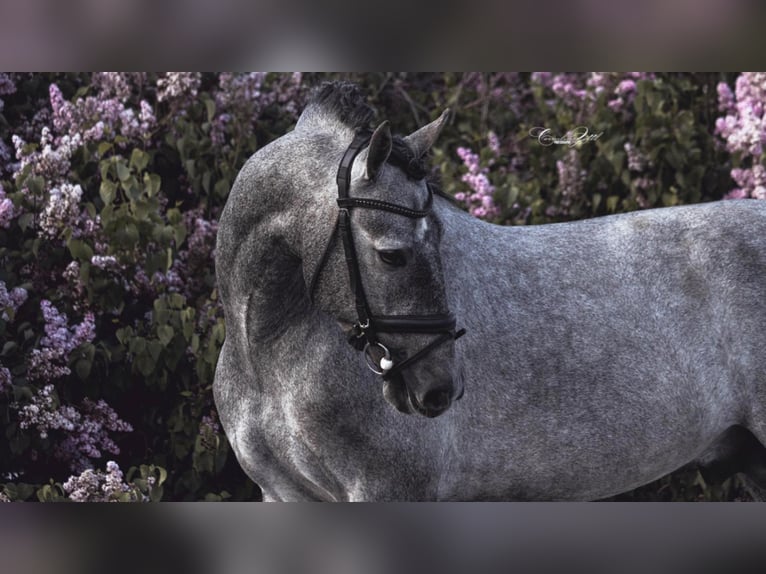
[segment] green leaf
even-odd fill
[[[157,330],[157,334],[160,342],[166,346],[170,343],[173,338],[175,333],[173,328],[168,325],[160,325]]]
[[[166,214],[168,222],[173,225],[178,224],[182,222],[182,214],[178,208],[169,208]]]
[[[34,223],[34,217],[35,217],[33,213],[23,213],[18,219],[18,223],[20,228],[24,231],[31,227]]]
[[[196,159],[189,159],[184,162],[184,166],[187,173],[190,179],[195,179],[196,175]]]
[[[102,160],[99,164],[100,174],[103,181],[107,180],[110,169],[113,164],[112,160]]]
[[[212,175],[211,171],[207,171],[203,174],[202,179],[202,187],[206,194],[210,194],[210,186]]]
[[[163,344],[159,341],[153,340],[148,343],[148,347],[149,353],[153,360],[155,364],[158,362],[163,349]]]
[[[137,357],[134,364],[142,376],[147,377],[153,373],[156,364],[152,357],[147,353],[143,353]]]
[[[0,355],[5,356],[9,355],[11,352],[15,350],[19,346],[13,341],[9,341],[4,344],[1,353],[0,351]]]
[[[75,369],[76,373],[81,380],[87,380],[90,374],[92,367],[92,360],[84,359],[80,359],[76,362]]]
[[[214,187],[214,195],[220,198],[225,198],[228,194],[230,189],[230,185],[228,179],[225,178],[217,181]]]
[[[133,337],[129,342],[129,351],[134,354],[138,355],[144,353],[146,346],[146,340],[142,337]]]
[[[186,302],[186,298],[182,295],[178,293],[170,293],[167,298],[168,306],[172,309],[180,310],[180,309],[184,308]]]
[[[161,179],[159,175],[152,173],[144,173],[143,179],[144,187],[148,196],[152,197],[158,194],[161,188]]]
[[[38,196],[42,195],[45,187],[45,180],[40,176],[35,176],[27,179],[25,185],[29,190],[33,196]]]
[[[115,240],[124,247],[133,247],[138,242],[139,234],[138,230],[135,224],[131,223],[127,223],[115,233]]]
[[[108,152],[112,149],[113,145],[111,142],[100,142],[97,148],[97,151],[98,155],[102,157]]]
[[[71,239],[67,242],[67,246],[73,258],[83,261],[90,261],[93,255],[93,250],[88,244],[81,240],[77,239]]]
[[[149,154],[135,147],[132,151],[130,161],[130,166],[135,168],[137,172],[141,172],[145,169],[149,162]]]
[[[156,300],[154,308],[153,319],[155,324],[166,324],[169,318],[169,313],[168,309],[164,305],[164,303],[160,300]],[[163,303],[161,307],[158,308],[157,303]]]
[[[108,180],[103,180],[100,186],[99,193],[100,196],[105,205],[111,205],[114,200],[116,196],[116,187],[114,183]]]
[[[177,248],[180,248],[187,236],[187,231],[186,227],[183,222],[173,225],[173,231],[175,243]]]
[[[42,239],[38,237],[32,243],[32,251],[33,255],[37,258],[39,255],[39,249],[42,242]]]
[[[192,336],[190,344],[191,351],[196,354],[199,348],[200,340],[199,341],[199,337],[195,332]]]
[[[120,181],[124,182],[130,178],[131,174],[130,170],[126,164],[125,164],[124,160],[120,159],[116,164],[116,169],[117,175]]]
[[[132,175],[127,178],[121,182],[121,186],[128,196],[132,201],[137,201],[141,199],[143,190],[139,185],[137,178]]]
[[[185,339],[188,341],[190,340],[194,329],[194,325],[195,309],[191,308],[183,309],[180,314],[181,318],[182,328]]]
[[[216,109],[215,102],[212,98],[205,98],[204,101],[206,107],[207,117],[207,121],[210,122],[214,119]]]

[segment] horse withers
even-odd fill
[[[766,354],[764,350],[766,308],[766,202],[742,200],[638,212],[573,223],[504,228],[479,221],[454,206],[429,183],[424,158],[446,120],[444,115],[405,138],[392,137],[385,121],[372,133],[365,129],[372,116],[358,88],[345,84],[324,85],[302,114],[294,130],[258,151],[245,165],[235,183],[220,221],[216,265],[228,334],[217,366],[214,393],[222,424],[242,467],[263,490],[264,500],[570,500],[603,498],[635,488],[696,460],[713,475],[747,472],[756,492],[766,470]]]

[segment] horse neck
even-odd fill
[[[233,187],[221,220],[217,250],[218,281],[227,316],[227,324],[239,324],[243,340],[267,340],[275,338],[306,314],[309,300],[305,267],[319,257],[320,243],[328,239],[327,227],[331,226],[332,190],[333,167],[310,149],[316,146],[299,137],[285,136],[259,151],[243,168]],[[291,156],[302,161],[285,162]]]

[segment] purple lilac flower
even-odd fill
[[[0,75],[0,96],[6,95],[10,95],[16,91],[16,86],[10,74],[2,72]],[[4,102],[2,98],[0,98],[0,113],[4,107]]]
[[[120,454],[120,450],[116,443],[109,436],[109,432],[132,432],[132,426],[119,418],[114,410],[103,399],[95,402],[85,397],[73,420],[74,426],[54,448],[54,456],[61,461],[68,462],[71,469],[75,471],[89,466],[91,460],[101,458],[103,451],[116,455]]]
[[[735,102],[733,112],[716,120],[716,132],[726,140],[726,148],[732,153],[741,153],[754,156],[760,156],[763,151],[763,145],[766,138],[766,127],[764,123],[764,101],[766,101],[766,73],[751,73],[745,72],[740,75],[736,81]],[[724,87],[719,85],[719,94],[724,94],[723,102],[719,101],[721,105],[731,105],[727,91],[728,86]]]
[[[220,426],[217,420],[217,415],[215,411],[211,411],[209,415],[204,415],[201,420],[199,433],[202,437],[207,434],[219,434],[221,430]]]
[[[4,393],[8,391],[12,388],[12,376],[10,370],[2,365],[0,362],[0,393]]]
[[[132,92],[134,86],[139,86],[145,83],[146,79],[146,73],[141,72],[135,73],[113,72],[100,72],[92,74],[92,85],[98,89],[100,97],[105,98],[116,98],[124,101],[128,99]]]
[[[624,147],[628,161],[628,167],[630,171],[641,172],[645,170],[650,164],[649,160],[642,152],[629,142],[625,142]]]
[[[16,178],[28,169],[31,175],[38,175],[50,182],[59,182],[64,181],[70,170],[70,160],[75,151],[81,147],[82,139],[79,133],[72,136],[66,135],[55,141],[48,127],[43,127],[39,147],[41,151],[25,151],[26,141],[19,136],[14,134],[12,140],[19,163],[13,177]]]
[[[108,269],[120,269],[120,266],[115,256],[107,255],[108,256],[94,255],[91,258],[91,264],[97,267],[105,270]]]
[[[488,145],[490,149],[493,153],[495,157],[499,157],[501,153],[500,144],[499,138],[495,132],[491,131],[488,134]]]
[[[71,352],[83,343],[92,341],[95,337],[95,319],[93,313],[87,313],[81,323],[73,327],[69,326],[66,314],[60,312],[47,300],[41,300],[41,307],[45,322],[45,335],[40,341],[40,348],[33,349],[30,357],[28,374],[31,379],[36,380],[51,381],[71,373],[66,363],[68,357]]]
[[[4,72],[0,74],[0,96],[4,95],[8,95],[12,94],[16,92],[16,86],[10,74]]]
[[[12,173],[16,170],[15,166],[11,165],[11,160],[14,156],[12,149],[0,138],[0,177],[5,173]]]
[[[11,222],[17,215],[15,208],[11,199],[7,197],[1,182],[0,185],[0,228],[8,228]]]
[[[106,472],[89,468],[84,470],[78,476],[71,476],[62,486],[69,499],[75,502],[116,502],[124,498],[125,493],[130,495],[126,498],[131,502],[147,501],[146,497],[142,495],[134,485],[124,482],[124,476],[118,464],[113,461],[108,461],[106,465]]]
[[[216,92],[215,97],[216,106],[220,109],[236,108],[241,106],[264,105],[272,102],[273,95],[266,96],[269,100],[263,100],[264,95],[262,88],[266,75],[263,71],[245,74],[223,73],[219,74],[219,88]]]
[[[549,102],[552,108],[563,101],[568,107],[586,114],[593,113],[599,96],[603,93],[608,94],[607,106],[617,113],[623,112],[632,104],[636,91],[638,82],[655,78],[654,74],[642,72],[608,73],[600,72],[593,72],[589,74],[573,73],[565,73],[553,74],[545,72],[534,72],[531,76],[531,82],[551,90],[557,98]]]
[[[531,82],[546,87],[551,88],[553,81],[553,74],[550,72],[532,72],[531,77]]]
[[[634,80],[630,79],[626,79],[621,81],[615,89],[615,94],[621,96],[632,95],[636,90],[636,84]]]
[[[766,99],[766,73],[744,72],[737,78],[734,94],[726,83],[718,84],[719,109],[726,114],[716,120],[716,134],[723,138],[727,150],[740,160],[742,167],[731,169],[731,176],[738,186],[725,195],[725,198],[747,198],[766,199],[766,174],[762,165],[766,140],[766,117],[764,106]]]
[[[20,428],[25,429],[36,428],[40,439],[47,439],[52,431],[64,437],[57,442],[54,451],[54,458],[68,464],[71,470],[78,472],[90,466],[91,460],[100,458],[103,450],[116,455],[121,451],[109,435],[110,432],[132,432],[132,426],[121,420],[110,406],[102,400],[95,402],[85,398],[78,409],[70,405],[60,405],[55,397],[53,384],[47,384],[33,396],[31,402],[18,410]]]
[[[201,74],[196,72],[169,72],[157,81],[157,100],[161,102],[163,101],[182,100],[186,99],[191,100],[196,97],[201,81]]]
[[[227,124],[233,119],[230,113],[221,113],[215,117],[211,124],[210,131],[210,138],[212,143],[217,146],[223,146],[226,142],[226,137],[225,133]]]
[[[471,214],[480,218],[491,219],[499,215],[500,210],[494,203],[493,196],[495,189],[488,177],[488,168],[481,166],[478,154],[473,153],[469,148],[459,147],[457,153],[468,171],[460,179],[469,186],[473,193],[461,195],[461,199],[467,206]]]
[[[9,321],[9,317],[7,313],[8,308],[15,315],[21,305],[27,300],[28,294],[25,288],[15,287],[9,292],[4,281],[0,280],[0,311],[3,311],[1,316],[4,321]]]
[[[51,239],[58,238],[63,230],[73,227],[81,212],[80,203],[82,196],[82,188],[78,185],[64,184],[51,190],[47,204],[40,216],[40,231],[42,236]]]
[[[723,112],[727,114],[732,114],[736,112],[735,103],[735,96],[728,84],[724,82],[720,82],[717,86],[718,102],[719,111]]]
[[[129,141],[119,142],[120,147],[127,147],[130,142],[140,142],[148,140],[156,124],[156,118],[150,105],[146,101],[141,101],[139,112],[127,106],[123,98],[117,96],[107,97],[112,91],[122,89],[115,86],[101,92],[97,97],[91,96],[80,98],[73,102],[66,101],[56,85],[50,84],[50,99],[53,112],[53,126],[59,137],[54,141],[58,145],[65,137],[79,138],[78,143],[102,141],[121,134]]]

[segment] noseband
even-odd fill
[[[348,336],[349,343],[356,349],[364,352],[368,367],[386,380],[391,379],[425,356],[442,343],[457,339],[465,334],[465,329],[456,330],[456,318],[451,314],[415,315],[373,315],[370,310],[361,279],[358,261],[353,241],[350,217],[350,209],[355,208],[375,209],[414,219],[425,218],[431,211],[433,200],[433,191],[428,183],[428,199],[422,211],[379,200],[349,197],[349,191],[353,161],[359,153],[370,141],[371,135],[365,132],[358,132],[340,162],[337,176],[338,194],[337,202],[339,211],[335,229],[311,281],[310,290],[312,296],[320,273],[325,264],[336,232],[341,233],[351,288],[354,293],[357,319]],[[400,333],[435,334],[440,336],[401,363],[394,364],[390,352],[377,338],[377,334],[382,332]],[[377,362],[370,350],[377,346],[383,353],[383,357]]]

